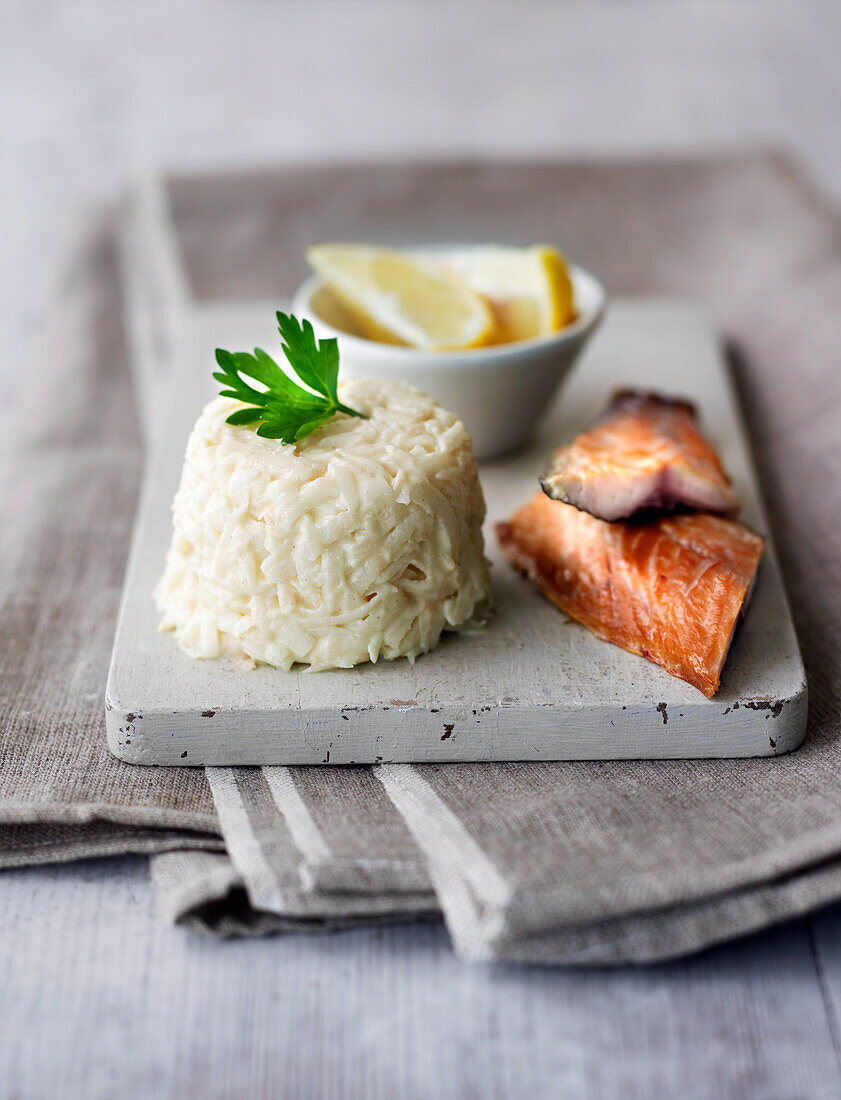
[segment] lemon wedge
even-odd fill
[[[489,302],[495,316],[497,329],[494,342],[505,343],[532,338],[556,331],[572,321],[575,316],[572,285],[566,263],[558,250],[549,246],[538,245],[525,248],[492,246],[441,252],[437,254],[442,267],[461,279]]]
[[[307,262],[325,281],[332,292],[352,315],[363,334],[375,340],[408,345],[429,350],[454,350],[481,346],[496,340],[494,315],[488,304],[462,279],[441,267],[427,264],[409,255],[372,246],[349,244],[323,244],[307,249]]]

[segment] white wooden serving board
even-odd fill
[[[112,752],[128,762],[165,765],[293,764],[773,756],[797,748],[805,733],[807,698],[804,672],[772,545],[763,561],[752,604],[734,643],[718,695],[712,700],[650,663],[599,640],[560,613],[509,567],[498,550],[492,527],[533,494],[548,450],[587,425],[619,385],[649,388],[694,399],[744,502],[743,522],[767,535],[765,516],[729,376],[708,318],[692,305],[668,300],[614,303],[603,326],[576,368],[530,452],[481,468],[488,509],[487,546],[499,609],[487,629],[479,634],[450,636],[413,666],[403,660],[331,672],[241,671],[222,661],[195,661],[181,652],[172,633],[159,634],[151,592],[161,572],[170,536],[170,505],[179,480],[186,439],[201,406],[213,395],[212,354],[215,346],[276,346],[272,305],[197,307],[184,322],[167,427],[145,478],[106,694],[107,739]]]

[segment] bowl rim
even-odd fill
[[[380,360],[389,360],[402,367],[409,368],[414,364],[434,365],[438,367],[479,367],[508,358],[516,358],[570,342],[578,337],[587,336],[601,320],[607,306],[607,294],[601,281],[589,271],[576,264],[569,263],[568,268],[575,293],[585,288],[587,297],[593,299],[590,307],[577,316],[574,321],[555,332],[507,344],[484,346],[461,350],[441,351],[387,344],[345,332],[326,321],[310,306],[315,293],[325,285],[325,279],[314,273],[308,276],[292,296],[292,307],[294,311],[312,322],[322,336],[338,338],[344,345]]]

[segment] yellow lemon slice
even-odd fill
[[[409,255],[376,247],[352,244],[323,244],[307,249],[306,259],[354,318],[363,334],[375,340],[408,345],[429,350],[454,350],[480,346],[495,340],[495,320],[489,305],[459,277],[440,267],[429,265]]]
[[[439,260],[445,269],[460,278],[488,301],[495,315],[497,331],[495,342],[503,343],[532,338],[556,331],[571,322],[575,316],[572,284],[564,258],[557,249],[543,245],[524,248],[491,246],[437,253]]]

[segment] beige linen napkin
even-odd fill
[[[318,238],[556,240],[603,277],[612,293],[680,293],[706,300],[741,354],[738,374],[813,691],[810,731],[805,748],[788,758],[762,761],[527,765],[393,766],[377,769],[220,769],[207,780],[200,770],[130,768],[108,757],[104,745],[102,694],[139,473],[139,440],[128,380],[111,225],[98,223],[64,283],[50,347],[3,475],[0,519],[0,866],[124,851],[168,851],[153,860],[153,881],[168,916],[224,935],[322,927],[430,911],[429,876],[459,951],[468,958],[592,961],[659,958],[685,952],[841,897],[841,761],[837,747],[841,625],[838,542],[841,444],[841,376],[835,364],[841,329],[841,226],[781,160],[753,154],[704,161],[606,165],[395,165],[286,170],[233,177],[175,180],[167,187],[191,293],[201,297],[287,298],[304,273],[302,246]],[[218,847],[221,827],[230,855],[198,849]]]
[[[613,165],[404,165],[289,171],[206,181],[175,180],[169,192],[190,286],[202,298],[287,296],[304,273],[300,252],[312,239],[556,240],[603,277],[613,293],[676,293],[698,297],[710,306],[739,350],[737,381],[742,389],[802,639],[813,692],[811,731],[803,751],[778,760],[498,765],[384,766],[373,770],[429,861],[430,874],[457,948],[465,957],[597,962],[668,957],[762,926],[841,895],[841,783],[837,756],[839,644],[841,640],[837,546],[841,436],[841,378],[833,362],[841,333],[841,233],[838,222],[780,159],[751,154],[704,161]],[[223,831],[246,888],[276,919],[259,913],[260,931],[282,926],[289,914],[283,898],[268,899],[250,862],[239,857],[238,813],[223,813]],[[321,779],[339,797],[348,779],[341,769],[325,769]],[[271,799],[285,821],[298,812],[281,789]],[[240,781],[258,790],[263,781],[253,771]],[[200,907],[170,906],[170,912],[196,916]],[[379,854],[371,836],[361,844],[368,857]],[[348,853],[330,852],[326,857],[339,867]],[[245,802],[245,792],[229,788],[225,797]],[[191,856],[171,856],[185,872]],[[341,808],[333,832],[341,834]]]
[[[124,343],[113,218],[96,218],[87,224],[63,281],[44,344],[44,358],[35,365],[28,400],[0,476],[0,868],[128,852],[156,852],[185,846],[220,848],[217,818],[203,772],[134,769],[109,756],[103,736],[103,691],[137,493],[141,455]]]

